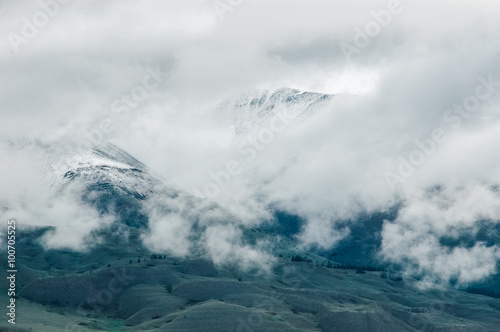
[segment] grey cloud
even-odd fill
[[[419,211],[410,215],[408,209],[384,230],[387,247],[395,241],[394,235],[416,223],[411,235],[418,238],[429,233],[421,220],[423,211],[437,203],[425,199],[426,189],[437,184],[452,188],[457,181],[467,188],[498,183],[497,159],[499,92],[493,95],[455,129],[442,119],[446,111],[474,92],[479,76],[489,76],[500,82],[497,11],[499,4],[494,1],[467,2],[463,1],[419,2],[402,1],[403,11],[348,63],[338,47],[342,41],[353,42],[357,29],[374,19],[370,12],[387,9],[387,1],[244,2],[219,20],[211,2],[195,1],[171,2],[153,1],[139,8],[131,1],[109,2],[94,1],[74,2],[63,7],[55,18],[15,55],[7,38],[9,32],[20,32],[23,17],[30,17],[38,8],[36,4],[12,2],[2,4],[0,68],[4,74],[1,79],[0,118],[2,136],[35,138],[42,142],[62,140],[82,140],[81,134],[93,129],[108,115],[109,103],[141,81],[146,67],[159,65],[165,72],[165,81],[135,111],[112,121],[116,129],[107,138],[156,170],[169,183],[189,192],[211,180],[210,173],[223,169],[229,160],[239,158],[232,128],[226,115],[213,112],[218,102],[238,91],[249,89],[274,89],[285,87],[335,94],[354,94],[358,96],[339,96],[330,109],[321,112],[302,124],[293,124],[277,137],[215,200],[249,226],[270,218],[266,207],[273,204],[310,220],[298,238],[303,245],[330,247],[345,234],[332,231],[337,221],[356,217],[359,213],[383,210],[400,200]],[[448,139],[394,192],[383,179],[386,171],[397,171],[400,156],[407,158],[416,148],[415,141],[427,139],[437,126],[447,130]],[[460,255],[472,259],[484,252],[488,268],[499,254],[495,248],[482,245],[448,252],[437,245],[441,233],[433,228],[426,243],[429,249],[413,252],[411,259],[437,280],[450,278],[446,273],[426,263],[430,252],[435,252],[439,259],[456,261]],[[483,206],[480,199],[492,195],[474,189],[469,197],[451,191],[452,211],[467,213],[456,207],[465,202],[496,212],[495,202]],[[152,224],[156,235],[147,238],[152,247],[158,246],[162,239],[153,237],[173,231],[165,225],[177,225],[184,239],[189,233],[180,220],[167,221],[158,216]],[[22,176],[9,177],[15,163],[10,159],[2,159],[2,186],[22,195]],[[456,263],[449,267],[464,283],[491,273],[490,268],[465,275],[465,266]],[[463,221],[439,209],[433,217],[436,229]],[[224,229],[229,248],[242,248],[236,229]],[[473,215],[460,231],[470,232],[477,216]],[[21,164],[25,176],[33,170]],[[387,248],[386,257],[399,261],[402,257],[392,257]],[[187,250],[182,241],[179,255]]]

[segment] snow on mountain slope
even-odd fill
[[[63,189],[75,183],[83,187],[80,193],[84,201],[94,206],[102,214],[115,214],[121,222],[129,226],[142,228],[147,227],[149,219],[143,208],[143,201],[154,196],[175,197],[179,192],[166,184],[143,164],[119,148],[111,144],[101,146],[96,146],[81,150],[77,153],[61,157],[56,163],[52,164],[52,169],[56,179],[52,185]]]
[[[161,184],[161,180],[157,177],[151,174],[151,171],[143,164],[119,148],[111,144],[98,147],[92,147],[79,153],[65,157],[61,157],[58,162],[52,164],[52,168],[56,176],[56,184],[63,185],[67,184],[74,180],[78,180],[88,186],[94,186],[98,184],[102,186],[112,186],[130,194],[137,198],[142,199],[153,192],[153,188]]]
[[[34,210],[35,201],[50,209],[54,202],[66,197],[71,197],[96,210],[101,216],[111,215],[124,224],[134,227],[146,227],[148,223],[148,217],[143,211],[142,202],[154,195],[165,197],[171,197],[176,195],[177,191],[171,187],[164,184],[162,180],[143,164],[119,148],[111,144],[105,144],[101,146],[79,145],[73,142],[63,141],[42,142],[38,140],[18,139],[3,140],[0,147],[7,155],[8,160],[4,161],[13,180],[19,186],[27,190],[31,198],[28,202],[23,203],[26,195],[6,197],[5,203],[0,202],[8,209],[20,208],[30,201],[29,209]],[[50,225],[50,220],[40,220],[39,223]]]
[[[249,90],[228,98],[221,103],[217,108],[217,112],[225,114],[232,114],[236,135],[245,134],[252,130],[261,126],[268,119],[277,112],[283,111],[294,115],[299,119],[303,119],[308,118],[328,105],[335,95],[308,92],[287,88],[282,88],[272,92],[268,90]]]

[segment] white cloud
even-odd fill
[[[348,64],[339,47],[340,42],[354,40],[356,29],[372,19],[371,12],[387,8],[387,1],[306,1],[302,2],[274,1],[246,1],[219,20],[210,1],[150,1],[139,8],[130,0],[103,4],[99,1],[71,2],[32,40],[16,53],[10,52],[8,38],[1,38],[0,70],[0,112],[1,136],[35,138],[42,144],[60,140],[82,141],[82,134],[96,128],[105,117],[114,118],[110,139],[161,174],[167,182],[187,191],[211,181],[210,173],[219,171],[237,155],[228,119],[211,111],[220,100],[233,92],[253,88],[277,89],[283,86],[327,93],[360,93],[356,98],[337,98],[330,108],[301,125],[293,124],[273,141],[215,200],[247,227],[269,218],[269,203],[309,220],[298,239],[307,246],[331,247],[344,234],[333,230],[337,220],[354,219],[361,213],[385,210],[399,199],[408,205],[393,224],[385,224],[385,245],[411,245],[424,235],[431,234],[424,247],[415,246],[414,262],[435,252],[450,258],[484,251],[489,262],[495,260],[492,247],[446,253],[437,240],[445,231],[474,232],[476,219],[498,217],[497,195],[487,187],[500,182],[498,149],[500,93],[496,94],[464,120],[459,130],[448,131],[448,140],[413,173],[396,192],[387,186],[383,173],[398,168],[399,156],[408,156],[415,148],[415,140],[426,139],[435,128],[444,126],[443,113],[475,91],[478,76],[492,76],[500,82],[498,34],[500,23],[496,16],[500,5],[497,1],[402,2],[405,9]],[[11,209],[21,221],[37,215],[52,216],[61,222],[69,217],[81,221],[80,235],[99,226],[87,220],[96,216],[76,201],[53,202],[54,195],[46,193],[36,165],[44,164],[44,157],[33,150],[20,153],[4,148],[0,165],[1,205]],[[160,213],[152,212],[151,234],[144,239],[153,247],[169,245],[181,255],[189,249],[185,241],[193,215],[204,226],[228,217],[218,210],[190,215],[187,201],[169,221]],[[145,101],[126,116],[110,115],[111,102],[141,82],[147,66],[159,66],[164,72],[164,82]],[[30,17],[39,6],[20,2],[1,7],[5,17],[0,24],[0,35],[21,31],[22,17]],[[433,185],[441,185],[447,190],[442,196],[426,199],[423,194]],[[232,231],[222,232],[230,245],[240,246]],[[425,265],[430,274],[442,273],[431,265]],[[74,213],[63,208],[64,203],[76,209]],[[181,235],[177,238],[168,238],[175,230]],[[57,237],[68,234],[61,227]],[[461,266],[451,269],[465,274]],[[45,226],[49,221],[32,221]],[[393,234],[405,234],[400,240]]]
[[[63,248],[77,250],[85,250],[101,241],[93,232],[108,227],[115,218],[111,216],[102,216],[93,208],[84,203],[78,193],[78,187],[70,186],[64,189],[51,187],[55,175],[50,172],[48,163],[52,157],[41,142],[8,142],[0,141],[0,152],[3,156],[0,183],[3,190],[0,194],[0,208],[4,217],[18,220],[16,225],[19,230],[28,230],[35,227],[54,227],[41,238],[42,245],[49,249]]]
[[[142,235],[142,239],[145,245],[153,252],[167,252],[173,255],[183,257],[190,253],[192,244],[189,238],[192,228],[192,222],[182,213],[184,208],[182,198],[178,201],[172,200],[166,200],[166,197],[152,197],[145,205],[145,210],[147,211],[149,219],[149,225],[147,233]]]
[[[275,260],[275,258],[267,252],[266,243],[259,242],[254,246],[244,243],[242,231],[233,225],[216,225],[207,227],[204,233],[203,241],[209,255],[215,264],[219,266],[237,266],[244,271],[248,271],[252,269],[256,269],[269,272],[271,267]]]
[[[382,233],[382,242],[381,257],[389,262],[401,264],[409,275],[418,275],[435,282],[447,283],[455,279],[459,285],[481,280],[494,273],[497,261],[500,257],[500,248],[496,245],[488,246],[484,243],[477,242],[471,247],[466,243],[460,243],[460,238],[466,236],[474,236],[478,230],[478,222],[482,221],[499,222],[500,210],[499,192],[480,185],[455,184],[435,191],[424,193],[408,201],[406,206],[399,211],[398,216],[393,222],[385,221]],[[459,245],[452,248],[439,241],[444,238],[455,240]]]

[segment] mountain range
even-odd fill
[[[422,289],[418,279],[403,274],[401,267],[380,259],[381,231],[384,220],[395,220],[401,205],[397,204],[388,210],[364,215],[355,220],[345,220],[338,223],[339,231],[347,227],[350,233],[330,249],[305,249],[296,241],[306,220],[271,203],[268,208],[271,219],[256,225],[249,225],[217,203],[177,189],[145,165],[117,146],[106,144],[75,149],[63,143],[50,145],[31,142],[10,142],[21,147],[28,145],[45,155],[43,165],[32,165],[43,169],[43,180],[54,199],[69,196],[107,222],[89,229],[88,239],[93,239],[85,247],[77,249],[47,245],[46,237],[51,234],[57,237],[57,225],[47,222],[44,226],[20,228],[17,238],[18,281],[17,286],[18,325],[13,326],[4,320],[0,322],[0,331],[401,331],[497,331],[500,324],[499,274],[466,288],[436,286]],[[246,135],[258,129],[278,110],[289,111],[303,121],[326,109],[332,100],[343,97],[284,88],[274,91],[254,90],[229,98],[218,106],[217,112],[233,114],[235,135]],[[443,239],[443,244],[450,247],[470,246],[479,241],[492,244],[500,242],[500,228],[483,220],[478,232],[473,238]],[[6,292],[1,292],[2,303],[8,300]],[[1,210],[11,218],[8,205]],[[8,288],[7,280],[2,279],[2,289]]]

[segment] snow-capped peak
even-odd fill
[[[281,88],[271,92],[268,90],[249,90],[230,97],[225,100],[216,108],[219,113],[232,114],[235,130],[235,134],[239,135],[247,133],[252,130],[259,127],[271,116],[277,112],[288,112],[302,119],[309,117],[327,105],[334,95],[302,91],[300,90],[288,88]]]

